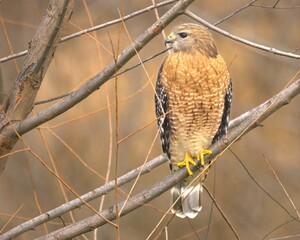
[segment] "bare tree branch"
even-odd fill
[[[238,13],[244,10],[249,7],[254,6],[253,3],[257,2],[257,0],[252,0],[252,1],[246,4],[232,13],[220,20],[214,23],[213,25],[216,26],[229,19]],[[96,26],[92,28],[86,29],[77,33],[75,33],[64,38],[60,41],[64,41],[65,38],[72,39],[73,34],[75,36],[84,34],[85,32],[89,32],[93,30],[97,30],[102,28],[103,27],[109,26],[110,23],[115,22],[119,22],[120,20],[121,19],[117,19],[110,22]],[[125,70],[114,75],[110,78],[113,78],[127,72],[132,69],[137,67],[146,62],[158,56],[167,51],[169,50],[167,49],[165,50],[160,52],[134,65],[133,66],[126,69]],[[72,92],[71,92],[58,96],[37,102],[34,104],[37,105],[47,103],[53,101],[58,100],[72,94]],[[145,9],[153,9],[155,5],[149,7],[125,16],[124,19],[125,20],[140,14],[141,13],[143,13]],[[157,7],[170,3],[167,1],[157,4]],[[295,53],[298,49],[292,51],[292,53]],[[0,61],[1,63],[1,58]]]
[[[18,140],[18,135],[21,135],[33,129],[41,124],[54,118],[68,110],[86,98],[95,91],[99,89],[101,85],[110,79],[113,74],[117,71],[134,56],[153,38],[176,17],[184,12],[185,8],[195,0],[181,0],[176,4],[157,21],[141,35],[114,60],[95,76],[80,88],[59,102],[33,116],[29,117],[22,121],[18,121],[12,124],[4,116],[3,118],[2,125],[0,141],[0,152],[2,156],[9,152]],[[44,75],[44,68],[41,63],[50,63],[50,59],[46,58],[45,51],[42,51],[40,56],[36,59],[40,59],[35,65],[31,65],[25,61],[26,63],[24,70],[26,70],[26,78],[31,81],[25,81],[26,84],[25,89],[31,89],[31,91],[25,91],[17,85],[19,87],[14,86],[10,99],[15,102],[9,104],[8,112],[11,114],[7,117],[14,120],[23,120],[32,109],[34,99],[41,82],[41,80]],[[6,157],[0,159],[0,173],[4,169],[7,159]],[[21,92],[23,97],[26,92],[27,101],[21,101],[20,94]],[[53,45],[47,45],[46,49],[53,49],[53,51],[48,51],[48,53],[52,53],[55,48],[49,48]],[[48,35],[49,41],[54,42],[52,35]],[[36,73],[28,70],[35,70],[40,70]],[[33,59],[30,54],[28,59]],[[55,26],[58,30],[60,28],[56,25]]]
[[[279,93],[260,105],[245,113],[232,121],[231,128],[226,138],[222,138],[211,147],[213,153],[205,162],[213,161],[221,155],[223,151],[229,147],[234,142],[242,136],[256,127],[263,121],[273,113],[288,103],[296,96],[300,93],[300,79],[299,79],[288,86]],[[145,204],[169,189],[188,175],[185,169],[181,169],[181,170],[165,178],[151,187],[136,195],[130,198],[122,213],[124,215]],[[59,207],[26,222],[7,232],[2,235],[3,239],[9,239],[9,237],[14,237],[58,216],[85,204],[78,199],[76,199],[64,204]],[[95,215],[85,219],[51,233],[47,236],[38,239],[64,239],[80,235],[81,234],[92,230],[96,227],[106,224],[107,222],[97,216],[99,215]],[[97,192],[97,196],[93,196],[93,191],[81,197],[87,202],[102,195],[105,188],[105,193],[112,190],[114,186],[114,181],[113,181],[95,190]],[[166,158],[162,155],[146,164],[144,168],[145,168],[146,173],[149,166],[153,167],[157,166],[166,161]],[[132,170],[132,171],[118,179],[118,183],[124,184],[124,179],[132,180],[138,173],[142,166],[138,169]],[[110,220],[115,220],[115,207],[110,208],[102,211],[100,214]],[[123,202],[118,205],[119,209],[123,206],[124,202]],[[194,166],[191,170],[195,171],[198,169]]]
[[[0,149],[6,146],[7,141],[11,141],[13,146],[18,139],[18,134],[23,134],[41,124],[53,118],[66,111],[84,99],[99,88],[104,83],[110,79],[116,72],[119,69],[168,24],[173,19],[184,12],[184,9],[194,0],[181,0],[169,11],[142,35],[130,46],[119,55],[116,62],[114,61],[89,81],[88,83],[78,90],[72,93],[60,102],[42,111],[38,114],[23,120],[31,110],[35,96],[38,90],[46,70],[51,60],[51,56],[55,50],[58,43],[58,38],[61,27],[67,18],[67,7],[62,7],[65,12],[61,12],[60,18],[58,17],[56,24],[56,28],[46,36],[47,42],[45,48],[41,48],[32,59],[29,58],[30,52],[24,64],[20,78],[19,84],[15,83],[10,94],[11,101],[8,105],[4,104],[2,117],[0,123],[1,130],[0,143]],[[261,126],[261,122],[290,101],[300,93],[300,78],[266,102],[235,119],[230,124],[230,130],[227,136],[219,141],[211,147],[213,154],[205,160],[214,162],[228,147],[245,134],[258,126]],[[107,184],[82,196],[82,200],[75,199],[24,223],[12,229],[0,236],[1,239],[10,239],[30,230],[50,220],[75,209],[87,202],[99,197],[114,189],[116,185],[114,180]],[[145,190],[129,199],[122,212],[122,216],[145,204],[166,191],[187,176],[186,169],[181,170],[167,177]],[[104,225],[107,221],[102,219],[97,215],[92,216],[58,230],[38,239],[68,239],[92,230],[97,227]],[[146,173],[167,160],[165,156],[161,155],[144,166],[133,170],[117,179],[118,187],[134,179],[142,169],[142,174]],[[125,203],[123,202],[115,206],[101,211],[101,215],[110,220],[116,219],[116,209],[121,209]],[[269,52],[285,56],[292,57],[285,52],[270,48]],[[30,103],[24,103],[17,98],[23,98],[29,93]],[[0,168],[5,165],[4,158],[0,158]],[[224,32],[237,39],[241,39],[220,29],[215,28]],[[248,41],[250,46],[255,47],[256,44]],[[260,47],[269,48],[259,44],[258,48],[269,51]],[[69,0],[61,1],[60,3],[68,4]],[[13,119],[13,124],[9,123],[7,118]],[[31,84],[33,89],[28,88],[26,84]],[[300,56],[293,54],[293,58],[300,58]],[[35,49],[34,43],[29,50]],[[199,21],[205,21],[195,15]],[[21,88],[21,84],[24,84],[25,90]],[[196,171],[196,166],[191,170]],[[11,151],[8,147],[6,152]]]
[[[4,239],[14,238],[18,236],[23,233],[35,228],[40,225],[53,219],[58,217],[83,205],[85,203],[78,198],[73,200],[60,206],[23,223],[0,236]],[[145,165],[139,167],[123,175],[117,179],[117,183],[118,187],[119,187],[131,181],[136,178],[141,171],[141,175],[148,173],[163,163],[167,161],[167,157],[165,155],[161,155],[145,164]],[[115,181],[113,180],[102,186],[79,197],[86,202],[89,202],[106,194],[111,191],[115,188]]]
[[[199,17],[195,14],[188,10],[185,12],[185,16],[186,15],[198,22],[219,33],[236,41],[261,50],[272,53],[278,55],[296,59],[300,59],[300,55],[295,54],[288,52],[282,51],[272,47],[262,45],[234,35],[227,32],[219,28]]]
[[[70,11],[68,15],[67,14],[69,0],[62,1],[51,1],[45,15],[42,20],[38,29],[29,46],[29,50],[23,64],[21,72],[13,84],[9,97],[9,105],[6,113],[11,121],[22,120],[27,116],[32,109],[35,98],[47,69],[52,59],[55,50],[58,44],[59,34],[66,16],[69,17]]]
[[[69,35],[61,38],[59,42],[64,42],[75,38],[86,34],[94,31],[99,30],[104,28],[121,22],[137,16],[147,12],[151,10],[156,9],[163,6],[179,1],[177,0],[167,0],[165,1],[160,3],[154,4],[150,6],[134,12],[122,17],[102,24],[91,27],[75,33]],[[27,50],[14,54],[1,58],[0,59],[0,63],[6,62],[19,57],[24,56],[27,54],[28,50]]]
[[[61,101],[48,108],[43,110],[37,114],[32,116],[21,122],[15,125],[15,129],[17,130],[19,134],[23,134],[29,131],[43,123],[63,113],[84,99],[88,96],[93,92],[99,89],[99,87],[112,77],[113,74],[117,71],[127,62],[153,38],[165,27],[174,19],[179,15],[183,13],[184,9],[195,0],[181,0],[175,5],[141,35],[128,47],[117,57],[116,61],[113,61],[106,67],[89,81],[79,89],[68,96]]]
[[[110,79],[117,77],[145,63],[168,51],[171,48],[168,48],[147,58],[143,60],[138,63],[131,66],[122,71],[117,73],[110,77]],[[58,100],[67,96],[73,93],[74,92],[71,92],[58,96],[48,99],[36,102],[35,101],[35,105],[37,105],[47,103],[53,101]]]
[[[58,0],[60,1],[51,0],[44,16],[39,26],[35,35],[30,43],[28,53],[25,59],[20,73],[17,77],[13,84],[8,97],[7,105],[2,107],[2,111],[0,114],[0,155],[2,156],[8,153],[13,147],[18,140],[17,134],[8,134],[14,132],[14,131],[10,124],[12,121],[15,122],[25,119],[31,111],[33,107],[35,98],[56,49],[63,24],[70,18],[72,5],[70,0]],[[0,174],[3,170],[6,162],[6,158],[0,158]]]

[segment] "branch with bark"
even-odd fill
[[[22,71],[12,89],[9,99],[9,104],[3,113],[0,123],[1,136],[0,137],[0,154],[3,158],[0,158],[0,173],[4,170],[7,159],[6,154],[9,153],[21,135],[54,118],[68,110],[86,98],[107,81],[139,51],[153,38],[173,20],[178,16],[184,13],[184,10],[195,0],[180,0],[156,22],[141,35],[114,60],[95,76],[80,88],[57,103],[48,108],[43,110],[35,115],[28,117],[27,116],[33,107],[35,97],[47,68],[53,55],[55,49],[58,43],[58,34],[63,22],[57,17],[57,22],[46,20],[52,16],[52,15],[61,17],[61,19],[68,19],[69,15],[62,15],[67,13],[67,5],[70,1],[60,1],[62,9],[59,9],[59,4],[55,4],[51,0],[47,13],[37,32],[36,36],[37,40],[43,32],[51,33],[51,29],[47,29],[45,26],[48,21],[52,24],[53,34],[46,35],[44,41],[40,41],[40,46],[34,40],[25,61]],[[30,52],[36,52],[40,54],[34,58]],[[35,50],[39,47],[44,47],[42,50]],[[35,63],[31,62],[35,59],[40,59]],[[29,99],[24,101],[26,95]],[[53,11],[48,13],[49,9]],[[45,46],[44,42],[48,43]]]
[[[45,15],[29,47],[28,53],[23,65],[21,72],[14,83],[8,96],[3,91],[2,81],[0,81],[0,104],[2,111],[0,119],[0,173],[5,168],[6,157],[21,135],[54,118],[68,110],[97,90],[115,74],[153,38],[158,34],[174,19],[179,15],[184,14],[222,34],[233,39],[260,49],[284,56],[298,59],[299,55],[284,52],[247,41],[230,34],[212,25],[185,9],[191,4],[194,0],[180,0],[157,21],[142,34],[113,61],[106,67],[79,89],[66,96],[63,100],[29,117],[28,116],[33,107],[35,98],[59,41],[62,27],[69,18],[72,10],[71,1],[65,0],[56,1],[51,0]],[[121,216],[125,215],[149,202],[169,189],[187,176],[186,169],[181,170],[166,177],[150,187],[132,197],[128,201],[119,203],[118,206],[113,206],[100,212],[101,218],[96,214],[57,230],[38,239],[68,239],[92,230],[107,223],[106,219],[111,221],[116,219],[116,209],[123,209]],[[213,152],[205,161],[214,163],[228,147],[248,132],[260,125],[268,117],[283,106],[287,104],[300,93],[300,78],[259,106],[243,114],[230,122],[230,128],[227,136],[210,147]],[[116,185],[119,187],[135,179],[138,175],[147,173],[167,160],[166,156],[162,155],[118,178],[116,183],[112,181],[82,196],[21,224],[1,235],[1,239],[11,239],[35,228],[40,225],[71,211],[94,199],[98,198],[115,189]],[[174,1],[166,1],[160,5],[167,4]],[[197,167],[192,167],[193,172],[197,171]]]
[[[129,14],[120,18],[98,25],[85,29],[69,35],[61,38],[60,43],[79,37],[91,32],[93,32],[104,28],[122,22],[150,11],[157,8],[163,7],[163,6],[177,2],[179,0],[167,0],[162,2],[161,2],[142,9]],[[27,50],[1,58],[0,59],[0,63],[6,62],[19,57],[25,56],[28,52],[28,50]]]
[[[7,97],[8,100],[3,103],[0,115],[0,173],[4,170],[7,158],[2,156],[4,156],[9,153],[19,139],[16,130],[13,126],[26,118],[33,108],[35,98],[43,80],[45,74],[49,66],[58,44],[63,26],[68,20],[70,18],[72,10],[72,1],[66,0],[62,0],[58,1],[52,0],[49,5],[35,35],[29,45],[28,52],[22,66],[21,71],[12,85],[11,89]]]
[[[233,40],[244,44],[261,50],[278,55],[292,58],[296,59],[300,59],[300,55],[295,54],[291,52],[287,52],[277,49],[273,47],[266,46],[261,44],[255,43],[246,39],[241,38],[215,26],[216,25],[211,24],[198,16],[192,12],[187,10],[186,12],[185,10],[185,14],[199,23],[205,26],[206,26],[214,31],[219,33]]]
[[[230,123],[228,135],[211,146],[212,154],[204,161],[214,163],[225,150],[244,135],[255,128],[262,125],[261,123],[279,109],[287,104],[300,93],[300,79],[298,79],[280,92],[260,105],[232,120]],[[42,224],[60,216],[85,204],[81,199],[87,202],[96,199],[109,192],[114,190],[115,186],[115,181],[111,181],[105,185],[98,188],[80,197],[62,205],[15,227],[2,235],[3,239],[9,239],[18,236],[23,233],[31,230]],[[125,215],[147,203],[168,190],[188,175],[185,168],[166,177],[150,187],[130,198],[123,208],[124,202],[119,203],[118,208],[123,210],[121,216]],[[92,216],[60,229],[38,239],[68,239],[90,231],[107,223],[104,219],[95,214]],[[162,155],[131,171],[117,179],[117,186],[119,187],[131,181],[137,177],[140,171],[143,174],[148,173],[163,163],[167,161],[166,156]],[[111,221],[116,219],[116,206],[113,206],[100,212],[100,215]],[[197,167],[192,167],[193,172],[197,171]]]

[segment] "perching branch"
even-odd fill
[[[283,106],[287,104],[300,93],[300,79],[288,86],[280,92],[262,104],[243,114],[237,118],[231,121],[229,133],[225,138],[221,139],[211,147],[213,154],[205,161],[215,161],[222,153],[225,150],[238,139],[248,132],[252,130],[272,114]],[[182,169],[167,177],[140,193],[130,198],[123,210],[122,214],[123,216],[153,199],[169,189],[188,175],[185,169]],[[79,207],[84,204],[79,199],[75,199],[33,219],[26,222],[3,234],[4,239],[8,239],[19,235],[69,211]],[[85,219],[55,231],[46,236],[38,239],[64,239],[76,236],[92,230],[107,223],[96,215]],[[114,181],[113,181],[93,191],[82,196],[83,199],[88,202],[114,189]],[[118,187],[129,181],[135,178],[142,167],[141,167],[126,174],[118,179]],[[144,167],[143,173],[148,172],[149,166],[152,169],[166,161],[166,159],[163,155],[147,163]],[[102,211],[100,214],[110,220],[115,220],[115,207],[110,208]],[[117,207],[122,208],[124,201]],[[191,170],[195,171],[196,167]]]
[[[18,135],[21,135],[35,128],[41,124],[50,120],[65,112],[86,98],[95,91],[97,90],[107,81],[125,64],[153,38],[174,19],[179,15],[183,14],[184,10],[195,0],[180,0],[157,21],[142,34],[128,47],[114,60],[95,76],[80,88],[76,91],[69,95],[59,102],[39,112],[38,114],[28,117],[22,121],[19,121],[13,124],[2,124],[6,126],[2,130],[0,142],[4,150],[0,152],[3,157],[14,145],[18,139]],[[13,120],[20,120],[25,117],[25,113],[29,114],[29,106],[32,110],[33,101],[41,81],[33,81],[31,87],[37,87],[35,92],[29,94],[27,97],[30,100],[31,106],[26,103],[23,104],[18,98],[15,99],[16,104],[8,107],[9,113],[14,115],[13,117],[7,116]],[[2,166],[0,170],[4,168],[6,162],[6,158],[1,158],[0,162]],[[42,77],[44,68],[40,67],[39,68],[41,76],[37,75],[36,77]],[[36,69],[38,65],[34,65],[29,67],[32,69]],[[19,108],[24,110],[18,112]],[[19,105],[20,107],[16,108],[15,105]],[[9,142],[9,146],[6,146],[7,142]],[[25,104],[27,108],[22,107]],[[37,82],[37,86],[33,85]]]
[[[94,31],[118,22],[120,21],[120,18],[91,28],[89,28],[81,31],[70,35],[61,39],[62,42],[68,39],[68,40],[71,39],[76,36],[76,37],[93,30]],[[227,20],[235,15],[249,7],[254,6],[253,3],[257,2],[257,0],[252,0],[251,2],[246,4],[232,13],[218,21],[212,25],[216,26]],[[167,51],[168,49],[165,50],[160,52],[146,59],[123,71],[118,73],[111,77],[112,78],[113,78],[122,74],[132,69],[141,65],[146,62]],[[72,94],[72,92],[70,92],[59,96],[53,97],[49,99],[43,100],[35,103],[35,105],[37,105],[47,103],[53,101],[58,100]],[[124,22],[125,20],[138,15],[146,11],[143,10],[149,9],[147,10],[153,9],[156,5],[153,5],[149,7],[125,16],[124,18]],[[158,3],[156,7],[162,6],[162,4],[167,4],[170,2],[168,1],[164,1],[166,2]],[[255,47],[258,45],[256,43],[253,43],[253,45],[249,45]],[[291,52],[291,53],[295,53],[298,49],[296,49]],[[284,54],[285,52],[280,51]],[[272,53],[272,51],[267,51]],[[295,55],[299,56],[300,58],[300,55]],[[0,62],[1,64],[1,60],[0,58]],[[247,41],[249,40],[244,40]],[[250,41],[249,42],[252,44]]]
[[[58,0],[60,1],[51,0],[44,16],[39,26],[35,35],[30,43],[28,53],[23,63],[21,71],[12,85],[8,98],[7,104],[3,106],[0,115],[0,156],[3,156],[9,152],[14,146],[18,139],[17,135],[11,125],[11,122],[17,122],[26,118],[31,111],[34,105],[34,101],[45,74],[49,66],[59,41],[62,28],[64,24],[69,18],[71,14],[72,5],[70,0]],[[6,158],[0,158],[0,173],[5,168]]]
[[[0,141],[7,138],[9,140],[14,139],[18,140],[15,130],[22,134],[51,119],[64,112],[88,96],[116,73],[115,70],[120,68],[132,57],[136,54],[134,50],[139,50],[156,35],[173,19],[182,13],[184,8],[193,1],[182,1],[184,6],[177,8],[176,13],[171,13],[166,18],[164,23],[159,22],[150,28],[119,56],[116,65],[111,64],[96,76],[87,84],[82,88],[76,91],[62,101],[26,120],[21,120],[27,117],[27,111],[32,110],[27,106],[32,106],[32,101],[25,105],[14,96],[24,96],[23,89],[13,88],[10,95],[13,101],[9,106],[5,105],[4,111],[9,107],[10,110],[9,115],[2,114],[2,120],[5,119],[5,124],[0,121],[1,133]],[[230,122],[230,130],[228,136],[212,146],[213,154],[207,161],[211,160],[215,161],[222,152],[230,145],[249,131],[260,125],[261,122],[300,93],[300,80],[297,80],[286,88],[281,92],[264,103]],[[130,198],[123,210],[122,216],[145,204],[166,191],[187,175],[185,169],[165,178],[158,183],[138,194]],[[0,236],[1,239],[9,239],[20,235],[48,221],[84,205],[84,202],[79,199],[75,199],[18,226]],[[27,68],[39,74],[32,78],[36,82],[37,92],[51,58],[51,52],[54,52],[62,23],[67,17],[58,19],[57,28],[50,32],[47,45],[41,54],[37,58],[36,65],[29,65],[21,71],[28,79],[32,76],[27,74]],[[38,239],[64,239],[73,237],[89,231],[106,223],[107,222],[95,215],[60,229],[50,234]],[[118,178],[118,187],[130,181],[135,178],[141,169],[146,173],[155,167],[166,161],[165,156],[161,155],[144,166],[134,170]],[[113,181],[97,189],[82,196],[82,200],[88,202],[103,195],[112,190],[116,187]],[[103,216],[110,220],[115,219],[115,206],[100,212]],[[13,125],[6,121],[10,116],[13,121]],[[124,202],[118,204],[118,209],[122,208]],[[35,95],[30,95],[34,101]],[[3,159],[0,158],[0,170],[1,164]],[[250,41],[251,46],[256,46]],[[273,52],[273,48],[269,51],[274,53],[278,51]],[[35,89],[33,89],[33,94],[36,94]],[[76,100],[72,102],[74,95]],[[64,1],[65,4],[70,1]]]
[[[235,141],[247,132],[255,128],[257,124],[263,121],[277,110],[291,101],[296,96],[300,93],[300,78],[298,80],[267,101],[251,111],[252,113],[247,119],[238,126],[234,128],[228,133],[227,137],[220,140],[210,148],[213,153],[210,157],[206,159],[206,162],[211,161],[215,161],[223,152],[227,148]],[[124,202],[118,204],[118,209],[124,208],[123,209],[122,216],[142,206],[171,188],[177,183],[187,177],[187,172],[184,168],[163,179],[149,188],[130,198],[125,207],[123,207]],[[97,227],[104,225],[107,222],[100,218],[96,215],[94,215],[58,230],[51,233],[44,237],[38,238],[39,240],[44,239],[66,239],[71,238],[92,230]],[[100,214],[111,221],[116,218],[115,206],[113,206],[108,209],[103,210]],[[196,171],[196,166],[191,170]]]
[[[117,57],[116,61],[113,61],[100,72],[80,88],[76,91],[59,102],[46,109],[43,110],[37,114],[30,117],[20,123],[15,125],[15,127],[19,134],[23,134],[29,131],[43,123],[49,120],[54,118],[68,110],[91,94],[93,92],[99,89],[106,81],[110,79],[113,74],[117,71],[125,64],[153,38],[174,19],[179,15],[182,14],[186,7],[191,4],[195,0],[181,0],[175,5],[141,35],[128,47]]]

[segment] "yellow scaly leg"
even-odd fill
[[[208,155],[212,154],[212,151],[210,150],[208,150],[201,148],[200,152],[197,157],[197,160],[200,161],[201,166],[204,166],[205,162],[204,161],[204,155]]]
[[[188,152],[186,152],[185,156],[183,161],[177,163],[178,168],[179,167],[181,167],[185,166],[187,170],[189,175],[192,175],[193,173],[190,168],[190,164],[194,165],[195,167],[196,165],[196,163]]]

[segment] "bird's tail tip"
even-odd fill
[[[203,188],[201,183],[197,184],[198,185],[187,186],[183,183],[179,183],[171,189],[171,194],[172,202],[173,206],[171,211],[176,214],[177,217],[183,218],[187,217],[193,219],[191,218],[195,218],[202,208],[201,199]]]

